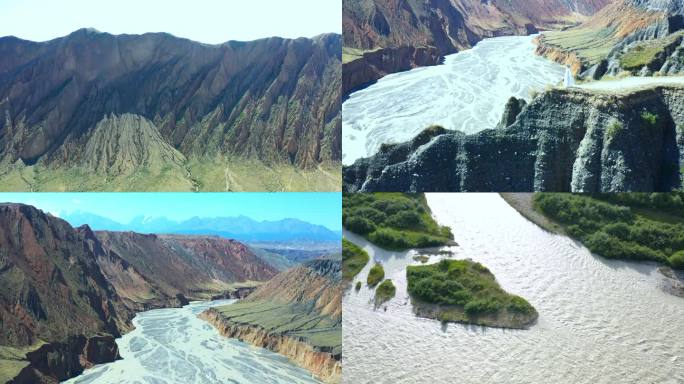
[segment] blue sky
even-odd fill
[[[94,28],[101,31],[116,34],[126,33],[137,34],[148,32],[165,32],[205,43],[216,44],[231,40],[251,40],[273,36],[293,38],[300,37],[309,37],[328,32],[341,33],[341,0],[121,0],[113,1],[79,0],[0,0],[0,36],[12,35],[28,40],[43,41],[62,36],[81,28]]]
[[[259,221],[293,218],[325,226],[332,230],[341,230],[341,193],[335,193],[0,193],[0,202],[11,202],[29,204],[58,216],[75,211],[87,212],[112,219],[125,224],[137,216],[165,217],[177,221],[184,220],[195,216],[202,217],[229,217],[243,215]]]

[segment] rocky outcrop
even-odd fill
[[[343,76],[342,89],[343,95],[348,95],[354,91],[365,87],[373,83],[388,74],[408,70],[416,67],[425,66],[436,65],[442,62],[443,57],[435,47],[399,47],[395,48],[382,48],[371,51],[363,52],[360,56],[353,60],[343,64]]]
[[[266,348],[289,357],[297,364],[309,370],[324,381],[330,383],[339,383],[341,379],[342,340],[341,329],[342,308],[341,261],[339,257],[334,259],[321,259],[308,262],[279,274],[240,302],[222,307],[213,308],[200,314],[201,318],[213,324],[224,336],[238,339],[260,347]]]
[[[332,350],[318,350],[299,338],[267,332],[262,328],[255,326],[235,324],[231,322],[213,308],[201,313],[199,317],[213,325],[223,336],[240,340],[259,347],[265,348],[288,357],[296,364],[310,371],[317,377],[327,383],[340,383],[342,375],[341,355],[333,355]]]
[[[237,158],[272,165],[292,166],[298,169],[311,170],[321,165],[339,164],[341,157],[340,93],[341,89],[341,36],[333,34],[291,40],[276,37],[249,42],[228,42],[218,45],[207,45],[161,33],[138,35],[114,35],[88,30],[79,30],[65,37],[39,43],[8,37],[0,38],[0,161],[2,167],[39,165],[52,170],[81,169],[85,178],[90,170],[100,177],[126,175],[143,164],[151,175],[159,175],[158,169],[179,166],[185,159],[208,162]],[[158,190],[165,185],[162,177]]]
[[[518,0],[510,1],[488,0],[429,0],[419,4],[406,1],[384,0],[351,0],[343,2],[343,18],[344,46],[367,52],[355,60],[343,63],[343,74],[344,78],[343,95],[367,85],[386,74],[407,70],[416,66],[440,64],[444,55],[470,48],[484,38],[509,35],[527,35],[545,29],[555,29],[576,24],[606,5],[609,0],[580,0],[576,1],[558,0]]]
[[[64,342],[57,342],[46,344],[31,352],[27,353],[26,358],[30,364],[19,373],[9,384],[58,383],[81,374],[84,370],[98,364],[108,363],[120,358],[117,345],[114,338],[110,335],[96,335],[88,338],[82,335],[68,337]]]
[[[684,121],[684,89],[676,86],[661,86],[649,89],[641,89],[619,94],[593,92],[574,88],[548,90],[524,107],[513,123],[504,128],[486,130],[472,135],[466,135],[461,132],[431,128],[409,142],[383,146],[381,152],[370,158],[362,159],[343,170],[344,189],[349,192],[394,191],[417,192],[458,191],[482,191],[511,192],[547,191],[564,192],[670,191],[681,186],[680,168],[684,161],[684,149],[681,138]],[[506,116],[517,103],[509,103]]]

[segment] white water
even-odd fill
[[[455,129],[471,133],[495,127],[502,117],[505,104],[511,96],[529,99],[532,90],[542,91],[546,85],[557,85],[563,80],[565,67],[534,54],[533,36],[487,38],[469,50],[447,56],[444,65],[425,67],[386,76],[373,85],[352,94],[343,104],[343,164],[350,164],[359,158],[374,155],[382,143],[395,143],[410,140],[431,124],[439,124],[448,129]]]
[[[361,245],[374,260],[383,263],[387,277],[393,280],[397,288],[397,296],[377,311],[370,302],[373,294],[365,285],[357,294],[352,287],[344,296],[343,305],[344,384],[377,383],[517,383],[684,383],[684,299],[664,293],[660,288],[661,277],[654,264],[612,261],[595,256],[582,246],[566,237],[550,234],[525,219],[495,194],[428,194],[428,201],[438,222],[451,226],[459,247],[451,247],[457,258],[469,258],[483,263],[492,271],[503,288],[528,299],[539,312],[539,321],[528,330],[506,330],[450,323],[444,327],[439,321],[416,318],[412,313],[406,290],[405,267],[409,264],[420,264],[411,259],[417,252],[389,252],[376,248],[355,235],[344,233],[348,238]],[[370,268],[370,262],[356,279],[364,281]],[[432,255],[430,264],[440,258]]]
[[[220,300],[211,302],[195,302],[182,308],[152,310],[138,314],[133,320],[136,329],[116,341],[123,359],[87,370],[81,375],[64,383],[75,384],[125,383],[136,384],[205,384],[228,383],[232,384],[291,383],[320,383],[311,377],[309,372],[292,364],[284,356],[231,339],[221,336],[213,326],[195,316],[209,307],[230,304],[235,300]]]

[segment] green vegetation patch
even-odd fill
[[[545,44],[555,46],[565,51],[569,51],[574,53],[584,62],[589,65],[593,65],[606,58],[612,49],[619,40],[615,35],[615,30],[608,28],[575,28],[564,31],[549,31],[543,33],[543,40]]]
[[[382,193],[364,194],[354,193],[356,194],[345,194],[343,198],[343,225],[348,230],[363,236],[372,242],[387,249],[400,250],[445,245],[453,242],[453,235],[448,227],[438,225],[431,215],[430,210],[423,194]]]
[[[408,291],[414,302],[414,308],[419,315],[438,319],[444,321],[453,321],[514,328],[521,328],[537,318],[537,313],[533,306],[521,297],[507,293],[500,287],[492,273],[482,264],[468,260],[448,260],[444,259],[433,265],[407,266]]]
[[[358,274],[369,261],[369,254],[355,244],[343,238],[343,249],[342,253],[343,267],[343,280],[350,281]]]
[[[377,263],[370,269],[368,276],[367,277],[367,284],[372,287],[373,286],[377,285],[379,282],[383,280],[385,276],[384,269],[381,264]]]
[[[238,302],[233,304],[214,308],[225,318],[234,323],[260,327],[270,333],[286,335],[304,340],[308,344],[320,349],[331,350],[335,353],[341,353],[342,341],[341,322],[333,319],[329,316],[319,314],[311,310],[310,306],[301,304],[280,304],[265,302]]]
[[[643,194],[639,193],[598,195],[593,196],[557,193],[540,193],[535,195],[534,202],[535,208],[552,219],[564,226],[568,234],[580,241],[593,252],[602,256],[615,259],[655,261],[670,265],[675,268],[682,268],[677,253],[684,250],[684,192]]]
[[[634,46],[620,57],[620,65],[623,69],[631,71],[639,70],[645,66],[650,66],[658,59],[661,54],[665,54],[666,49],[673,44],[678,44],[683,33],[679,32],[663,38],[644,41]]]
[[[23,368],[29,365],[29,363],[26,359],[26,354],[39,348],[44,343],[40,342],[30,346],[20,347],[0,346],[0,382],[5,383],[15,378]]]
[[[393,283],[390,279],[386,279],[377,288],[375,294],[375,306],[380,305],[394,297],[396,293],[396,289]]]

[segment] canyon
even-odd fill
[[[222,335],[239,340],[283,354],[299,365],[309,370],[317,377],[327,383],[339,383],[342,379],[342,302],[341,260],[337,258],[315,260],[281,273],[258,289],[244,300],[230,305],[211,308],[200,314],[200,317],[215,326]]]
[[[257,256],[246,246],[236,241],[210,236],[157,235],[126,232],[94,232],[87,226],[74,228],[65,221],[26,204],[0,204],[0,317],[3,327],[0,343],[0,371],[3,380],[15,383],[52,383],[74,377],[93,365],[112,361],[120,357],[115,339],[134,329],[131,321],[137,312],[160,308],[186,306],[190,300],[206,300],[214,296],[229,297],[244,296],[260,284],[277,275],[278,271]]]
[[[312,38],[286,39],[274,37],[248,42],[231,41],[218,45],[207,45],[163,33],[149,33],[142,35],[113,35],[83,28],[62,38],[38,43],[9,36],[0,38],[0,151],[0,179],[4,190],[234,190],[338,190],[341,152],[340,88],[341,76],[341,35],[326,34]]]
[[[544,1],[452,0],[430,0],[426,3],[410,0],[351,0],[343,2],[343,22],[344,40],[342,92],[345,96],[376,81],[386,74],[407,70],[419,66],[440,64],[445,55],[471,48],[482,39],[501,36],[534,34],[541,30],[559,29],[575,25],[585,20],[608,4],[608,0],[569,1],[565,0]]]

